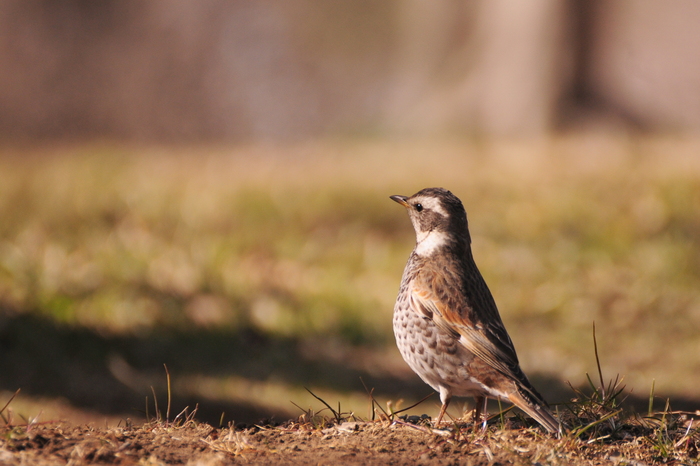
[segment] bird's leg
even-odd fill
[[[441,422],[444,415],[448,406],[449,402],[449,399],[448,402],[443,404],[442,405],[440,410],[439,415],[436,421],[435,426],[438,427]]]
[[[473,421],[475,426],[479,423],[483,413],[483,424],[482,429],[486,429],[486,422],[488,418],[487,405],[488,398],[484,396],[475,396],[475,407]]]
[[[483,397],[483,408],[482,412],[483,416],[483,420],[482,431],[486,431],[487,427],[488,415],[488,399],[487,397]]]
[[[439,415],[435,424],[437,428],[442,420],[442,419],[446,412],[446,410],[451,400],[451,394],[447,390],[443,390],[441,386],[440,392],[440,396],[442,405],[440,410]]]

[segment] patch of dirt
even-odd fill
[[[401,422],[347,422],[323,428],[292,422],[277,427],[229,428],[218,429],[206,424],[190,421],[177,427],[154,423],[138,426],[107,428],[68,425],[59,423],[18,427],[6,426],[0,430],[0,465],[27,465],[83,464],[150,465],[178,464],[212,466],[235,464],[370,464],[410,465],[583,464],[641,464],[645,460],[653,459],[653,449],[633,438],[605,443],[600,441],[589,442],[566,436],[562,439],[545,434],[538,428],[490,428],[485,432],[468,425],[453,425],[446,431]]]
[[[6,465],[23,464],[43,465],[54,464],[136,464],[143,460],[151,461],[145,464],[185,464],[192,459],[202,456],[210,448],[202,440],[210,435],[214,429],[206,424],[191,423],[183,427],[173,428],[156,426],[122,427],[101,429],[88,426],[73,426],[61,424],[50,424],[27,427],[8,428],[0,441],[0,464]]]

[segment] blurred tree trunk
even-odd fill
[[[506,0],[482,0],[467,2],[426,2],[422,0],[406,0],[401,3],[396,81],[388,118],[394,128],[405,130],[443,129],[499,135],[537,134],[552,128],[557,114],[559,98],[569,84],[573,64],[572,37],[567,36],[569,19],[566,1],[560,0],[536,0],[525,2],[513,2]]]
[[[587,60],[589,64],[585,78],[587,95],[595,98],[596,102],[626,121],[632,122],[643,129],[688,130],[697,132],[700,128],[700,3],[694,0],[673,0],[661,2],[653,0],[605,0],[594,3],[591,26],[592,31]]]

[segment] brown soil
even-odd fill
[[[194,464],[208,466],[235,464],[355,464],[429,465],[534,464],[645,464],[658,462],[653,448],[636,438],[586,441],[569,436],[559,439],[545,434],[537,428],[490,428],[485,432],[465,425],[440,431],[402,422],[345,422],[325,428],[315,427],[310,423],[289,422],[281,426],[265,428],[257,427],[244,429],[216,428],[209,425],[191,421],[179,426],[169,426],[163,423],[153,423],[140,426],[104,428],[50,424],[16,427],[6,426],[0,430],[0,465],[108,464],[129,465]]]

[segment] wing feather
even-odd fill
[[[441,329],[454,335],[464,347],[499,372],[511,378],[518,379],[519,366],[515,350],[495,307],[492,296],[482,279],[484,289],[464,290],[469,285],[463,282],[455,275],[446,274],[444,268],[442,273],[437,273],[429,267],[424,266],[420,274],[415,277],[409,298],[413,309],[419,309],[423,316],[430,319]],[[484,306],[489,306],[487,315],[480,315],[475,312],[475,304],[467,301],[474,296],[482,296],[478,307],[481,312]]]

